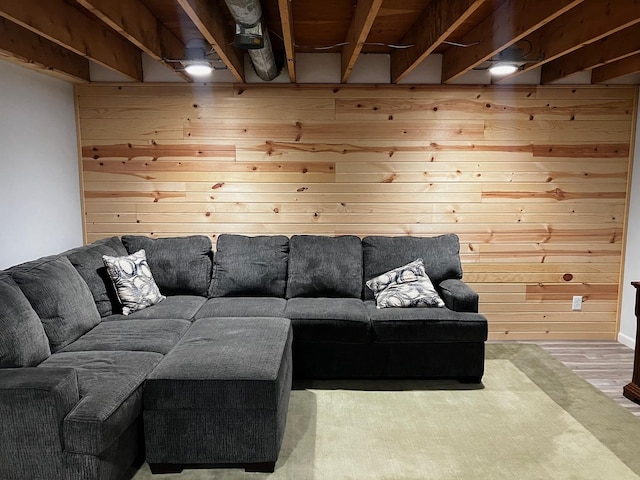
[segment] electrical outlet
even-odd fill
[[[582,309],[582,303],[583,297],[581,296],[573,296],[572,305],[572,310],[575,311],[581,311]]]

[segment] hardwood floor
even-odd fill
[[[578,375],[589,382],[635,415],[640,417],[640,405],[625,398],[622,394],[622,388],[632,379],[634,350],[622,344],[616,342],[596,341],[536,341],[519,343],[534,343],[539,345],[571,369]]]

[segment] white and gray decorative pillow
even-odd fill
[[[436,291],[425,270],[423,260],[419,258],[413,262],[380,275],[366,282],[367,287],[371,289],[375,296],[377,308],[396,307],[443,307],[445,304]]]
[[[156,304],[167,298],[161,294],[148,265],[145,250],[143,249],[127,256],[115,257],[106,255],[102,257],[110,277],[114,285],[119,300],[122,306],[122,313],[126,315]]]

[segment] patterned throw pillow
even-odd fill
[[[156,304],[167,298],[161,294],[148,265],[145,251],[142,249],[130,255],[121,257],[114,257],[106,255],[102,257],[110,277],[115,287],[118,298],[122,306],[122,313],[126,315]]]
[[[366,282],[367,287],[371,289],[376,299],[376,308],[399,307],[443,307],[444,303],[436,291],[431,281],[426,273],[422,259],[418,259],[413,262],[380,275]]]

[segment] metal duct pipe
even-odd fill
[[[252,49],[248,50],[252,63],[257,74],[263,81],[270,81],[277,77],[279,73],[266,25],[263,24],[264,47],[259,49]],[[252,27],[262,22],[262,10],[259,0],[224,0],[227,6],[236,23],[246,27]]]

